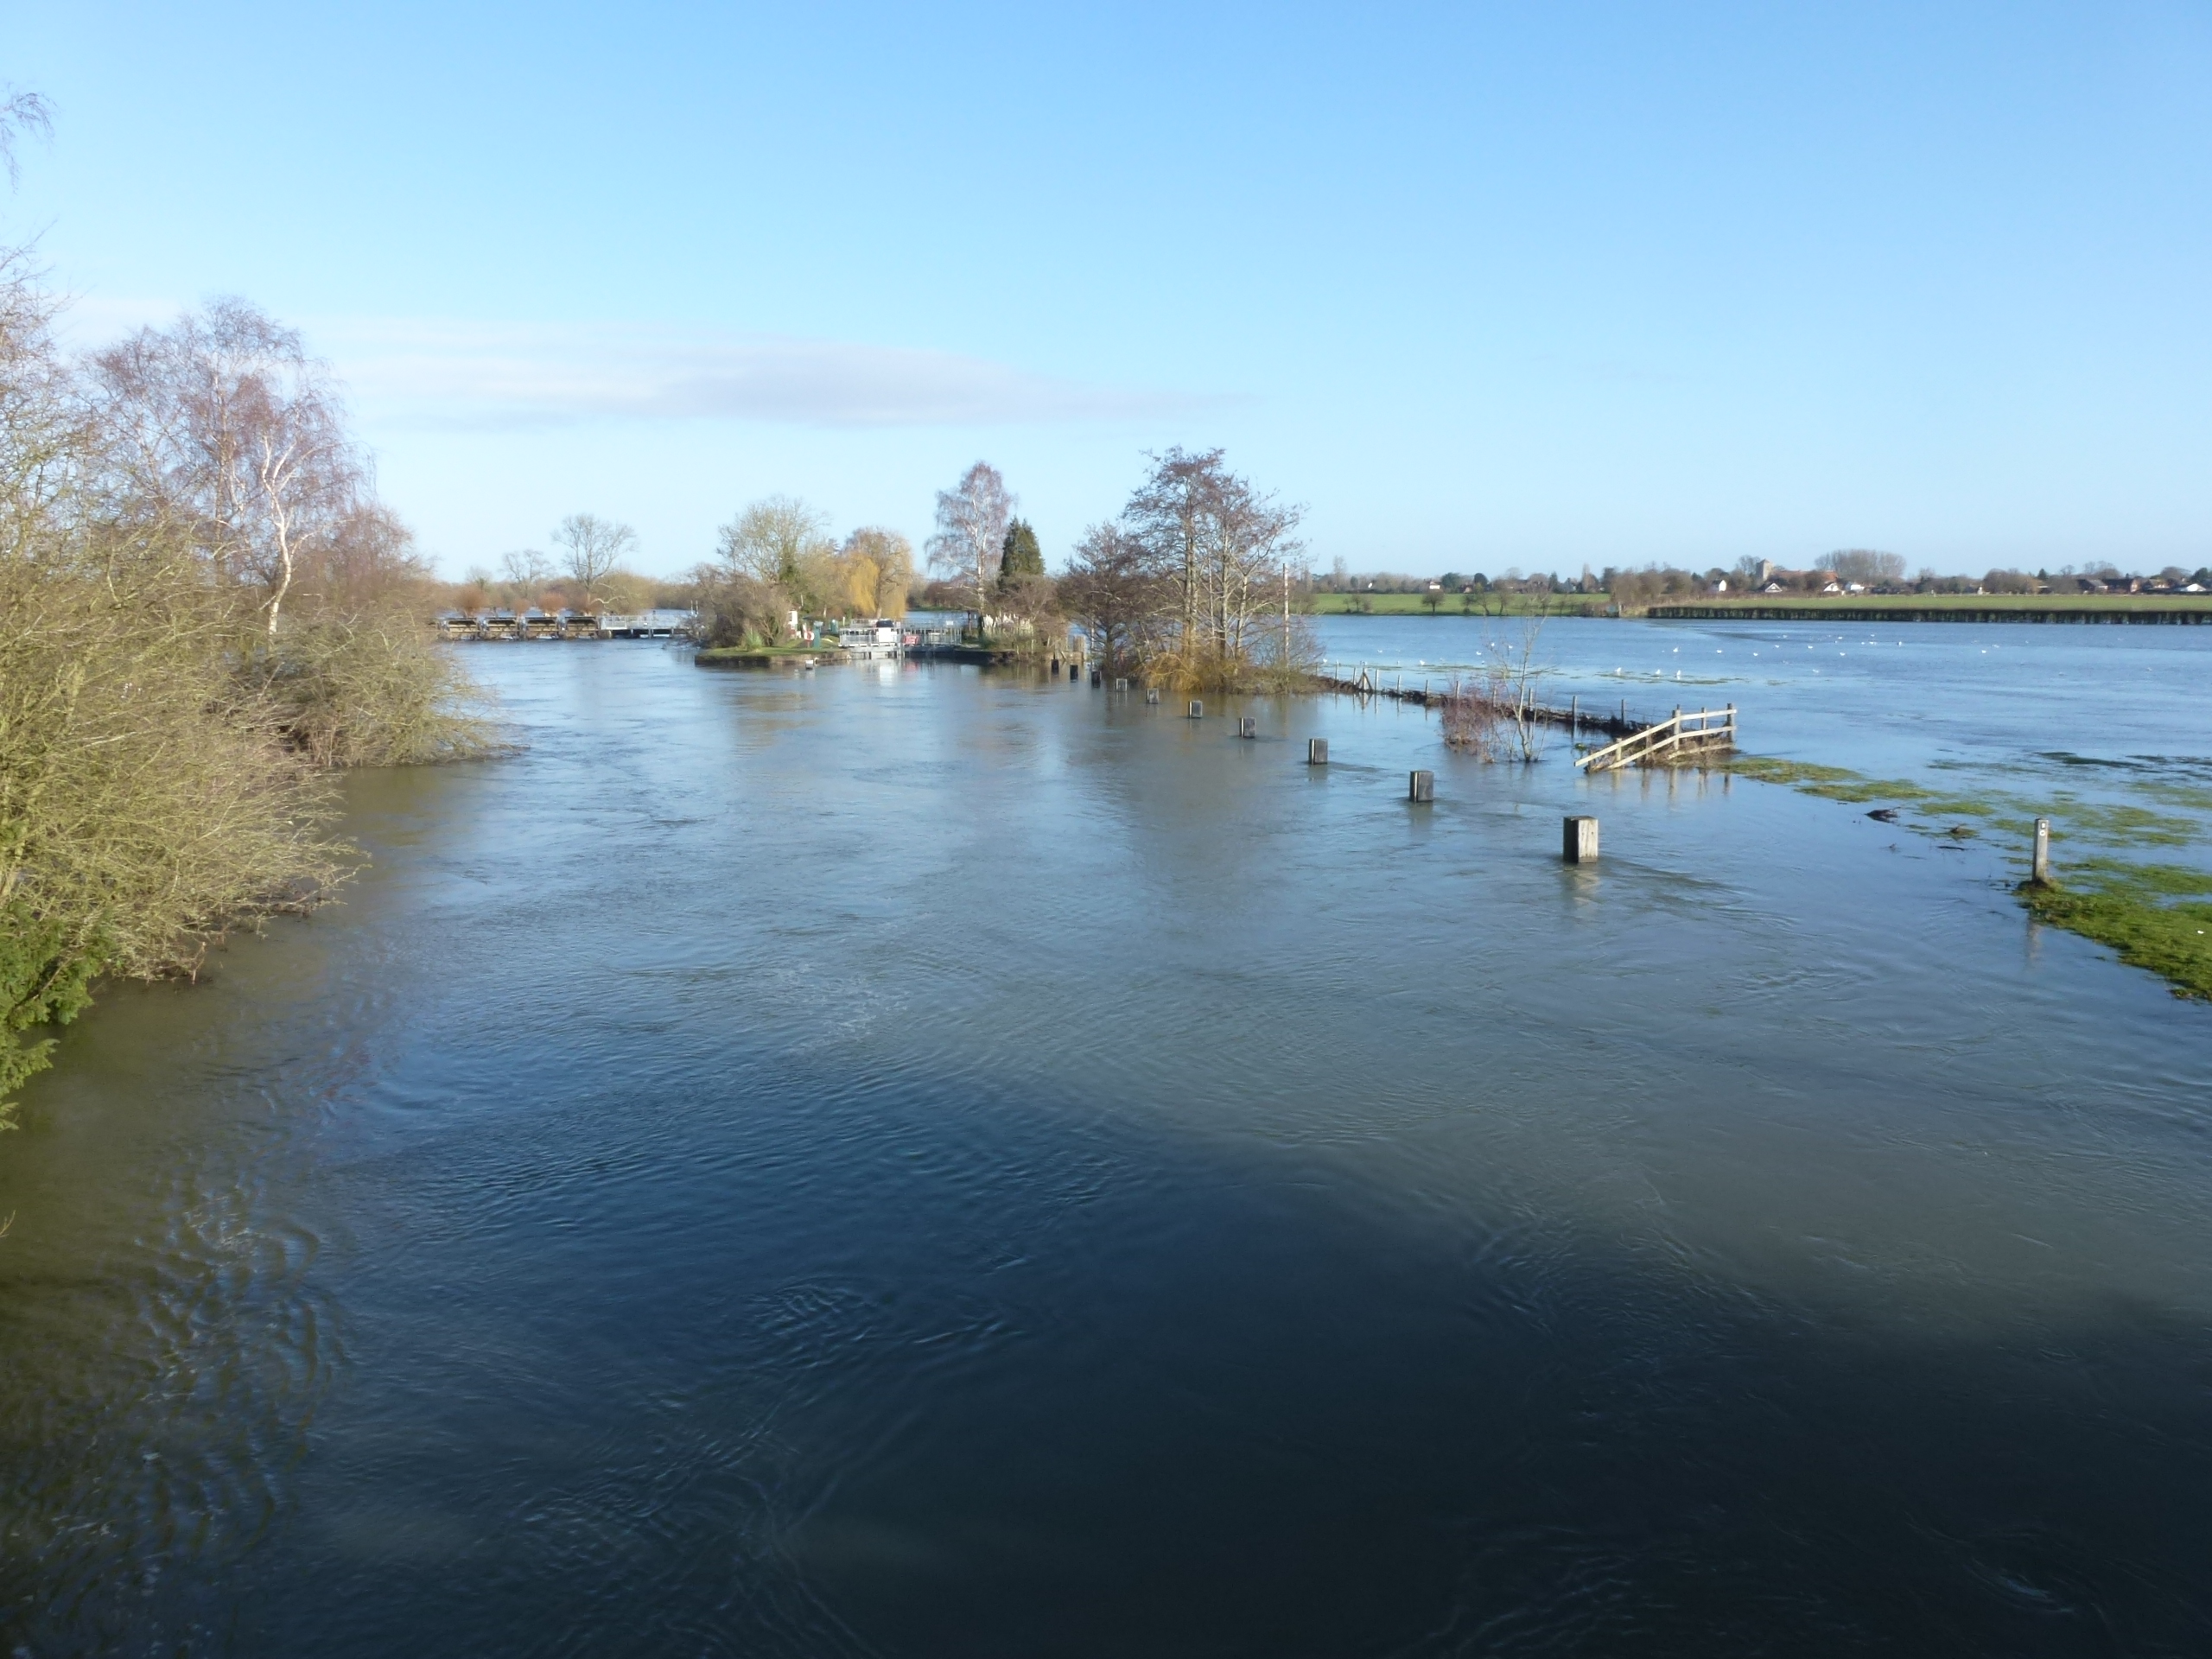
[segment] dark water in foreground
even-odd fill
[[[710,675],[650,645],[480,651],[531,747],[502,763],[355,781],[356,829],[378,861],[343,907],[228,950],[209,984],[118,992],[75,1029],[0,1149],[0,1582],[10,1652],[723,1654],[2203,1653],[2212,1639],[2212,1015],[2073,936],[2029,930],[1993,849],[1950,853],[1787,790],[1458,763],[1418,714],[1337,703],[1259,704],[1261,741],[1068,686],[918,667]],[[1597,870],[1556,861],[1562,810],[1604,817]],[[1433,808],[1403,802],[1408,766],[1439,767]],[[1336,766],[1300,766],[1306,734],[1332,737]]]

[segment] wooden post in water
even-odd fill
[[[1328,739],[1316,737],[1309,739],[1307,762],[1308,766],[1326,766],[1329,761]]]
[[[1433,772],[1426,769],[1417,769],[1410,772],[1408,798],[1410,801],[1417,803],[1432,803],[1434,798]]]
[[[1240,718],[1239,724],[1239,737],[1245,739],[1256,739],[1256,721],[1255,717],[1247,715]]]
[[[1190,702],[1188,710],[1188,717],[1192,720],[1198,720],[1203,718],[1203,700],[1194,699]]]
[[[1563,823],[1562,859],[1572,865],[1598,862],[1599,849],[1599,821],[1595,816],[1567,816]]]
[[[2038,887],[2050,886],[2050,822],[2046,817],[2035,819],[2031,882]]]

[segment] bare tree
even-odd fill
[[[18,136],[52,137],[51,108],[41,94],[35,92],[10,91],[0,100],[0,168],[5,169],[11,189],[20,182],[20,170],[15,146]]]
[[[93,359],[92,416],[111,436],[106,485],[111,506],[125,517],[178,524],[222,575],[260,583],[268,635],[275,636],[285,602],[308,560],[330,552],[368,496],[367,465],[346,433],[342,403],[325,365],[306,355],[299,335],[239,299],[220,299],[166,331],[145,329]]]
[[[1016,499],[1007,491],[1002,476],[989,464],[979,461],[966,472],[955,490],[938,493],[936,510],[937,530],[927,543],[931,566],[958,582],[976,613],[981,635]]]
[[[1491,632],[1485,639],[1481,664],[1472,677],[1452,681],[1443,709],[1443,731],[1446,743],[1489,762],[1511,759],[1531,764],[1541,757],[1547,728],[1535,713],[1541,681],[1550,669],[1538,653],[1548,607],[1523,618],[1518,631]]]
[[[1152,455],[1153,471],[1123,509],[1123,523],[1145,551],[1154,573],[1167,578],[1166,589],[1174,598],[1174,615],[1185,641],[1195,641],[1201,628],[1204,525],[1216,490],[1225,472],[1221,448],[1193,454],[1176,446],[1162,455]]]
[[[623,556],[635,548],[637,536],[630,526],[588,513],[575,513],[565,518],[554,533],[553,541],[564,550],[563,566],[566,574],[581,588],[586,606],[596,606],[600,583],[619,566]]]
[[[1071,565],[1058,583],[1060,604],[1071,620],[1081,628],[1107,673],[1120,674],[1136,662],[1157,607],[1158,579],[1152,574],[1147,550],[1137,537],[1119,525],[1109,524],[1093,526],[1077,545]]]
[[[1829,568],[1845,582],[1855,581],[1868,586],[1900,583],[1905,573],[1905,562],[1902,556],[1869,550],[1849,550],[1833,554],[1828,562]]]
[[[1302,549],[1294,534],[1301,513],[1226,470],[1220,449],[1194,454],[1178,448],[1154,458],[1153,474],[1135,493],[1122,516],[1128,533],[1146,550],[1149,566],[1160,581],[1184,677],[1204,681],[1236,678],[1251,664],[1278,593],[1287,596],[1289,564]],[[1285,620],[1283,656],[1290,657],[1290,628]]]
[[[772,496],[752,504],[718,531],[717,563],[725,570],[772,586],[788,596],[793,608],[815,609],[830,598],[835,585],[830,568],[836,549],[827,535],[827,519],[802,501],[791,497]]]
[[[512,550],[502,556],[501,563],[509,602],[518,609],[535,604],[555,573],[550,563],[543,553],[534,549]]]

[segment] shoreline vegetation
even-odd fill
[[[52,1039],[38,1033],[82,1012],[102,979],[192,976],[226,932],[324,903],[363,858],[338,832],[337,770],[449,760],[498,747],[480,695],[433,636],[438,592],[401,521],[375,497],[368,458],[350,435],[338,388],[296,335],[243,302],[227,299],[82,359],[64,354],[51,333],[57,306],[17,255],[0,257],[0,1124],[18,1085],[47,1065]]]
[[[1085,656],[1103,675],[1181,694],[1316,690],[1320,655],[1302,600],[1296,529],[1302,513],[1228,470],[1221,449],[1192,453],[1178,447],[1150,458],[1151,468],[1116,518],[1089,528],[1062,575],[1049,575],[1034,530],[1014,513],[1018,502],[995,467],[978,461],[936,499],[936,529],[925,548],[934,582],[916,583],[911,544],[895,532],[868,527],[835,542],[822,515],[796,499],[775,496],[753,504],[722,529],[715,557],[696,569],[697,665],[709,667],[766,664],[830,648],[816,641],[816,625],[843,613],[894,619],[912,604],[963,613],[957,644],[932,648],[933,654],[973,662],[1045,663],[1070,654],[1070,639],[1079,630]]]

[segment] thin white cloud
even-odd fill
[[[1122,419],[1187,410],[1199,400],[1045,377],[988,360],[936,351],[681,328],[610,325],[559,326],[355,320],[311,326],[311,345],[332,356],[363,410],[410,424],[480,429],[514,429],[601,419],[757,421],[832,427],[1012,424]]]

